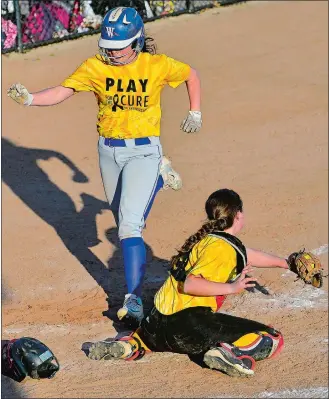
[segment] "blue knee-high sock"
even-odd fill
[[[141,237],[132,237],[130,238],[126,238],[121,240],[121,245],[123,253],[125,275],[128,293],[132,293],[140,297],[142,292],[142,285],[146,267],[146,250],[144,242]]]

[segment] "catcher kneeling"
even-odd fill
[[[258,322],[221,313],[219,309],[227,295],[239,293],[247,288],[255,286],[256,279],[245,274],[252,272],[252,267],[280,267],[286,269],[291,269],[289,260],[252,249],[246,248],[236,236],[244,226],[243,204],[238,194],[230,189],[221,189],[210,195],[204,206],[209,220],[193,235],[188,238],[176,255],[172,257],[170,275],[155,295],[153,308],[145,317],[136,331],[130,335],[113,341],[102,341],[94,343],[89,350],[89,358],[97,360],[114,358],[127,360],[140,359],[147,351],[168,352],[202,356],[204,362],[208,367],[217,369],[231,376],[250,376],[254,374],[255,361],[271,358],[278,354],[283,348],[283,338],[281,333],[273,328]]]

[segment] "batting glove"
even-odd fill
[[[202,119],[201,112],[199,111],[189,111],[189,113],[186,119],[184,119],[180,126],[181,130],[182,130],[187,133],[194,133],[198,132],[201,128],[202,124]]]
[[[14,83],[7,91],[7,95],[19,104],[22,105],[30,106],[33,100],[33,95],[29,93],[27,89],[23,85],[19,83]]]

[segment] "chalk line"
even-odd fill
[[[286,390],[275,392],[270,392],[266,391],[255,397],[260,398],[328,398],[328,387],[313,387],[315,388],[294,389]]]
[[[315,255],[321,255],[327,253],[328,253],[328,244],[324,244],[326,245],[323,245],[318,248],[314,249],[309,252],[311,252]]]

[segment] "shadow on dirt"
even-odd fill
[[[96,216],[109,208],[108,203],[85,193],[80,194],[83,202],[83,208],[78,212],[71,197],[53,182],[38,164],[38,161],[57,158],[73,171],[72,181],[78,183],[88,183],[88,177],[70,160],[64,155],[55,151],[19,146],[6,138],[2,137],[2,180],[33,212],[54,229],[61,240],[70,253],[79,261],[109,297],[109,310],[103,314],[116,322],[116,311],[122,303],[126,292],[122,257],[116,228],[111,228],[105,233],[109,242],[116,247],[112,257],[108,261],[108,265],[104,265],[89,248],[96,246],[100,242],[97,236]],[[152,249],[146,243],[148,264],[144,286],[144,293],[143,297],[146,311],[152,304],[154,293],[167,276],[168,261],[154,256]]]
[[[93,247],[100,242],[97,236],[96,221],[96,215],[101,214],[102,210],[109,209],[108,203],[85,193],[80,194],[83,202],[83,208],[78,213],[71,197],[50,180],[48,176],[38,165],[38,160],[48,160],[54,157],[61,161],[72,170],[73,174],[72,180],[77,183],[87,183],[88,179],[81,170],[64,155],[55,151],[18,146],[3,136],[2,141],[2,180],[32,211],[53,228],[71,254],[84,266],[86,270],[103,289],[107,294],[108,290],[108,271],[106,267],[93,253],[89,248]]]
[[[29,397],[25,394],[23,389],[19,387],[19,383],[14,381],[9,377],[2,374],[1,377],[1,398],[14,398],[12,399],[21,398],[26,398]]]

